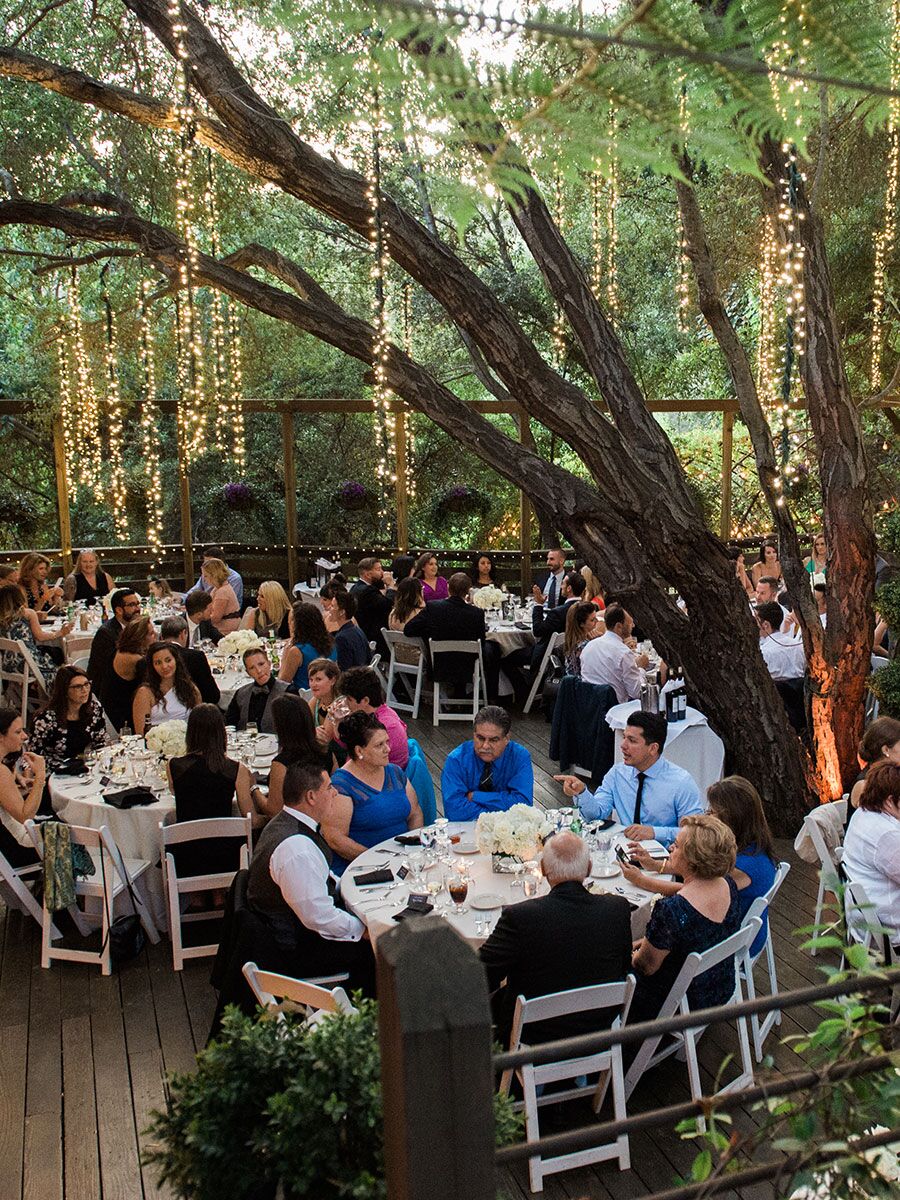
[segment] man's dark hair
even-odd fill
[[[323,766],[307,760],[302,760],[288,766],[282,786],[283,801],[285,805],[294,806],[300,802],[307,792],[316,790],[323,783],[323,776],[327,776],[327,772]]]
[[[345,578],[342,575],[340,578],[335,577],[320,588],[319,593],[319,598],[325,600],[331,600],[340,594],[345,594],[347,590]]]
[[[242,657],[242,664],[246,667],[248,659],[256,655],[261,655],[268,660],[268,654],[266,650],[262,645],[250,647],[243,652]]]
[[[346,617],[348,621],[353,620],[357,612],[357,601],[355,596],[345,591],[339,590],[334,595],[334,603]]]
[[[665,745],[667,734],[667,721],[664,715],[637,710],[626,717],[626,726],[631,726],[640,729],[645,742],[649,745],[656,743],[661,756]]]
[[[455,598],[465,598],[471,589],[472,585],[471,577],[464,572],[456,572],[448,579],[448,589],[449,595]]]
[[[160,629],[160,641],[178,640],[182,633],[188,633],[188,626],[187,622],[184,618],[176,616],[177,617],[168,617],[163,620]]]
[[[380,560],[373,556],[368,556],[361,559],[357,566],[358,573],[361,577],[363,573],[371,570],[378,564]]]
[[[125,599],[129,596],[137,594],[133,588],[120,588],[113,593],[110,603],[113,612],[123,608]]]
[[[500,728],[504,736],[510,732],[511,726],[511,718],[506,709],[497,705],[486,705],[479,710],[474,719],[473,728],[477,728],[481,725],[490,723]]]
[[[365,666],[359,666],[348,669],[342,674],[339,687],[340,693],[358,702],[368,700],[373,708],[379,708],[385,701],[385,693],[377,674],[372,668]]]
[[[816,583],[813,587],[814,592],[819,593],[823,595],[827,595],[827,585],[824,583]]]
[[[185,611],[189,617],[193,617],[205,611],[212,603],[212,598],[208,593],[201,591],[196,591],[188,594],[185,599]]]
[[[727,551],[730,561],[735,562],[744,554],[744,550],[742,546],[728,546]]]
[[[573,570],[565,575],[565,580],[573,596],[577,597],[582,595],[586,589],[587,583],[585,578],[577,571]]]
[[[773,592],[777,594],[778,590],[779,582],[776,578],[769,576],[764,576],[759,578],[758,583],[769,585]]]
[[[225,562],[225,557],[224,550],[219,546],[207,546],[203,548],[202,559],[217,558]]]
[[[767,622],[771,627],[774,632],[780,629],[783,621],[783,612],[781,607],[776,601],[769,601],[757,606],[756,613],[759,620]]]
[[[605,623],[608,630],[614,630],[616,626],[623,623],[626,619],[626,612],[621,606],[617,605],[607,606],[604,615]]]

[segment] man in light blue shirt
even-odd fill
[[[474,821],[482,812],[507,810],[515,804],[532,805],[534,788],[533,766],[527,749],[509,739],[511,720],[506,710],[498,706],[485,706],[475,716],[473,738],[457,747],[446,759],[441,782],[444,814],[451,821]]]
[[[706,811],[696,784],[686,770],[661,757],[667,733],[667,722],[664,716],[635,710],[627,719],[622,742],[623,762],[614,765],[604,777],[599,789],[593,794],[587,791],[584,782],[572,775],[560,775],[553,777],[563,783],[566,796],[580,798],[579,803],[584,817],[589,820],[609,819],[614,809],[619,820],[626,825],[625,836],[637,840],[656,839],[666,845],[675,840],[682,817]]]
[[[243,607],[243,582],[242,577],[225,563],[228,573],[228,581],[235,593],[239,608]],[[202,557],[204,561],[210,558],[218,558],[224,562],[224,553],[220,547],[207,547],[203,552]],[[196,583],[189,589],[187,594],[198,591],[210,592],[212,587],[204,582],[201,574]]]

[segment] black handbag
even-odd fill
[[[108,894],[104,885],[104,900],[109,926],[107,936],[112,967],[117,969],[140,954],[146,943],[146,936],[137,911],[137,905],[130,881],[126,880],[126,885],[132,905],[133,913],[124,915],[112,922],[108,900]],[[103,862],[104,883],[105,885],[106,858]],[[106,940],[103,941],[100,953],[106,948]]]

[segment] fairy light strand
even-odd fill
[[[413,462],[415,444],[414,427],[414,413],[409,409],[406,414],[405,431],[406,490],[408,499],[413,499],[416,495],[416,475]],[[401,295],[404,351],[409,358],[413,358],[412,317],[412,282],[407,278],[403,282]]]
[[[154,565],[159,563],[162,553],[162,535],[163,507],[159,447],[160,443],[157,419],[158,411],[155,365],[155,344],[153,331],[148,312],[151,287],[150,280],[143,280],[141,286],[139,313],[139,356],[143,379],[143,402],[141,410],[141,430],[142,462],[144,471],[147,542],[154,557]]]
[[[690,264],[687,251],[687,241],[680,214],[680,207],[676,206],[676,217],[678,240],[678,255],[676,289],[676,323],[678,331],[683,334],[687,332],[691,301],[690,284]],[[679,95],[679,122],[682,138],[686,143],[688,133],[687,89],[685,76],[681,73]]]
[[[246,438],[243,405],[243,360],[240,327],[236,305],[232,302],[227,306],[229,367],[227,392],[232,433],[232,456],[239,471],[243,473],[246,468]]]
[[[127,496],[123,446],[124,429],[117,346],[117,333],[115,317],[108,294],[104,291],[102,298],[105,311],[106,343],[104,356],[106,391],[106,414],[107,446],[114,525],[116,536],[121,543],[128,540]]]
[[[885,297],[885,278],[896,240],[896,214],[900,176],[900,99],[892,95],[888,108],[888,131],[889,145],[883,218],[881,227],[874,237],[874,254],[870,380],[872,390],[877,391],[881,385],[884,327]],[[900,86],[900,0],[893,0],[891,7],[892,31],[890,49],[891,88],[896,91]]]
[[[72,356],[70,350],[70,323],[68,314],[64,314],[61,321],[57,344],[60,402],[60,413],[63,437],[63,452],[66,462],[66,474],[69,499],[74,501],[77,489],[72,469],[72,454],[75,444],[75,432],[74,425]]]
[[[101,474],[102,458],[99,418],[99,407],[86,347],[80,298],[79,280],[77,272],[73,267],[68,292],[73,353],[75,365],[76,391],[73,398],[76,417],[74,446],[79,485],[90,490],[98,502],[103,502],[103,490]]]
[[[565,319],[561,304],[557,302],[554,306],[554,317],[551,333],[551,342],[553,362],[558,371],[564,371],[567,351],[565,333]],[[557,166],[554,171],[554,215],[557,228],[562,236],[564,216],[563,191],[562,177]]]

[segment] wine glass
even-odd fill
[[[468,893],[469,881],[464,873],[454,873],[448,881],[448,890],[450,898],[455,906],[454,912],[457,917],[462,916],[468,912],[465,903]]]

